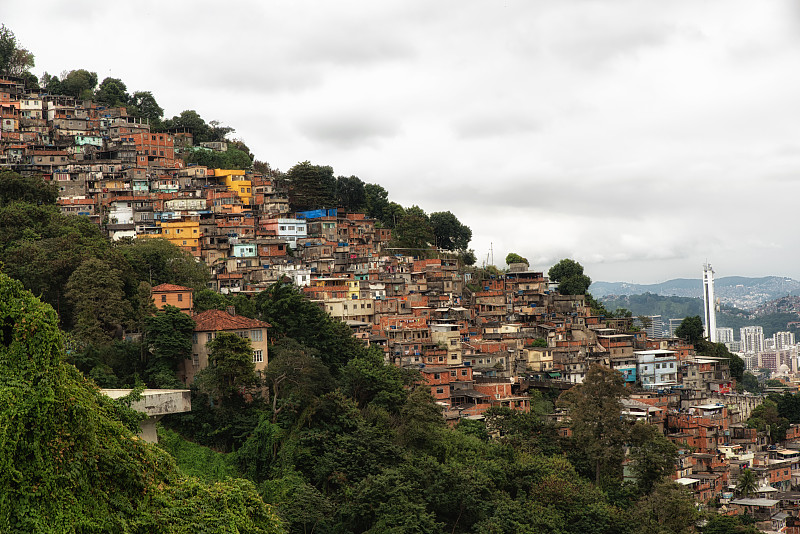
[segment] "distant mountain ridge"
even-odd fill
[[[715,294],[723,304],[734,306],[741,309],[750,310],[757,308],[766,302],[790,295],[800,295],[800,281],[786,277],[772,276],[757,278],[734,276],[715,278]],[[637,284],[625,282],[594,282],[589,289],[590,293],[596,298],[601,298],[613,295],[623,296],[650,293],[661,296],[672,296],[702,298],[702,280],[679,278],[656,284]]]

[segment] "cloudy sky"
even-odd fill
[[[309,0],[131,1],[41,0],[34,9],[26,2],[2,2],[0,19],[36,57],[36,75],[80,68],[123,79],[130,91],[151,90],[169,118],[188,108],[233,128],[259,158],[284,171],[303,160],[332,166],[337,175],[354,175],[387,188],[391,199],[404,205],[417,204],[428,212],[451,210],[474,231],[472,244],[480,263],[491,259],[502,268],[507,252],[518,252],[543,271],[564,256],[580,261],[594,280],[652,283],[679,277],[699,278],[704,261],[712,262],[718,276],[786,275],[800,280],[798,205],[800,198],[800,3],[795,0],[450,0],[313,1]]]

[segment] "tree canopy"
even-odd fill
[[[591,278],[585,275],[583,266],[579,263],[571,259],[562,259],[548,270],[548,276],[550,280],[558,283],[558,292],[564,295],[582,295],[586,293],[591,283]]]
[[[293,166],[286,174],[286,178],[289,188],[289,198],[290,208],[294,211],[300,211],[336,207],[336,190],[337,182],[334,176],[333,168],[329,166],[312,165],[309,161],[304,161]]]
[[[704,339],[704,329],[702,320],[699,316],[685,317],[684,319],[675,331],[676,336],[683,339],[692,344],[696,344]]]
[[[449,211],[444,212],[435,212],[430,214],[429,219],[433,231],[436,247],[447,250],[467,250],[470,241],[472,236],[472,232],[470,228],[460,222],[456,216]]]
[[[514,252],[511,252],[506,256],[505,261],[507,265],[511,265],[513,263],[523,263],[529,266],[529,261],[525,258]]]
[[[0,75],[16,77],[23,77],[35,65],[34,56],[31,52],[19,46],[14,32],[4,25],[0,25]]]

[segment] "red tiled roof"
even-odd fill
[[[268,323],[238,315],[232,315],[225,311],[213,309],[203,312],[193,317],[196,323],[195,331],[222,331],[237,330],[255,328],[267,328],[272,327]]]
[[[181,291],[193,291],[192,288],[171,284],[164,283],[151,288],[153,292],[160,292]]]

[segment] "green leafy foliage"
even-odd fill
[[[23,202],[33,204],[55,204],[58,197],[58,193],[57,186],[53,183],[45,182],[41,177],[35,176],[22,176],[15,172],[4,170],[0,172],[0,206],[4,206],[13,202]]]
[[[337,200],[336,190],[337,184],[332,167],[326,166],[313,165],[308,161],[304,161],[293,166],[286,174],[285,178],[289,188],[289,202],[291,211],[299,211],[335,207]]]
[[[639,492],[644,495],[651,493],[658,484],[669,477],[674,471],[675,462],[677,458],[677,447],[659,432],[655,426],[639,422],[630,428],[630,437],[628,441],[630,446],[630,452],[629,456],[632,461],[632,469]]]
[[[26,74],[29,74],[29,69],[34,67],[35,63],[33,54],[23,48],[19,47],[14,32],[4,25],[0,25],[0,75],[7,76],[22,77]]]
[[[249,170],[252,168],[253,160],[251,156],[246,152],[228,145],[227,151],[216,151],[209,149],[199,148],[186,152],[183,157],[184,161],[188,164],[192,164],[204,166],[211,168],[228,169]]]
[[[241,396],[242,392],[256,385],[258,381],[253,360],[253,353],[250,340],[229,332],[219,332],[213,340],[206,344],[209,354],[209,366],[198,373],[197,381],[200,389],[222,404],[226,403],[235,397]]]
[[[188,477],[195,477],[207,481],[222,481],[240,476],[233,455],[222,453],[184,439],[178,433],[159,426],[158,431],[158,445],[173,457],[177,467],[181,474]]]
[[[446,250],[466,250],[472,237],[472,232],[470,228],[459,221],[457,217],[449,211],[444,212],[435,212],[430,214],[429,219],[435,238],[435,245],[439,248]]]
[[[118,419],[122,407],[106,397],[74,368],[63,362],[62,339],[54,310],[36,299],[18,282],[0,274],[0,455],[0,531],[53,533],[76,532],[229,532],[232,525],[250,532],[280,533],[283,528],[268,506],[263,503],[250,482],[237,480],[210,485],[178,476],[171,458],[160,449],[141,441]]]
[[[192,339],[195,323],[193,319],[174,306],[166,306],[161,310],[144,320],[144,326],[143,330],[147,344],[149,356],[145,370],[148,383],[154,387],[163,388],[173,388],[179,386],[176,376],[180,363],[184,360],[191,359]]]
[[[529,266],[529,261],[525,258],[514,252],[511,252],[506,256],[505,261],[507,265],[511,265],[513,263],[523,263]]]
[[[363,212],[366,207],[367,199],[365,185],[357,176],[344,177],[339,175],[336,179],[335,189],[336,199],[336,206],[350,212]]]
[[[562,259],[548,270],[548,276],[550,280],[558,283],[558,292],[564,295],[581,295],[585,294],[591,284],[591,279],[584,274],[583,266],[579,263],[570,259]]]
[[[621,399],[628,396],[623,383],[622,375],[617,371],[593,364],[589,369],[583,382],[562,394],[558,402],[569,410],[573,435],[571,448],[569,453],[586,476],[594,470],[595,483],[599,485],[603,479],[615,480],[621,478],[622,446],[627,440],[627,430],[625,421],[621,417],[622,406]]]
[[[769,432],[770,439],[771,443],[776,443],[785,440],[785,435],[790,423],[786,417],[782,416],[778,409],[778,405],[772,398],[766,398],[763,403],[752,410],[750,417],[747,421],[748,426],[762,432]]]
[[[692,317],[686,317],[675,331],[676,336],[685,340],[690,343],[695,344],[704,339],[704,328],[702,320],[699,316],[694,316]]]
[[[94,94],[94,100],[98,103],[110,107],[125,106],[130,100],[130,96],[127,91],[127,87],[123,81],[117,78],[106,77],[100,84]]]

